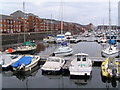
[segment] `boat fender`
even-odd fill
[[[8,51],[10,53],[14,52],[13,51],[12,48],[9,48]]]

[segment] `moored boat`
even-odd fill
[[[78,53],[77,55],[76,53],[76,58],[72,60],[74,61],[72,61],[70,66],[69,68],[71,78],[73,76],[90,76],[92,72],[92,61],[88,58],[88,54],[82,53]]]
[[[55,39],[56,41],[54,42],[59,43],[63,43],[61,42],[66,41],[66,38],[64,34],[58,34]]]
[[[51,35],[46,35],[44,39],[43,37],[43,42],[48,43],[55,43],[55,37],[54,37]]]
[[[11,65],[14,71],[28,71],[35,67],[38,63],[40,59],[40,57],[38,56],[26,55],[22,57],[17,61]]]
[[[101,68],[101,73],[102,77],[104,80],[108,78],[114,78],[112,77],[116,78],[120,78],[120,62],[115,61],[115,58],[113,57],[109,57],[102,63]]]
[[[37,45],[33,43],[29,42],[24,42],[23,45],[22,44],[19,48],[18,46],[16,50],[18,52],[16,53],[25,54],[30,53],[34,53],[37,47]]]
[[[118,48],[113,45],[110,45],[110,46],[104,49],[104,51],[103,49],[101,53],[103,57],[119,57],[119,50],[117,49]]]
[[[66,42],[63,42],[59,48],[55,50],[57,51],[53,52],[53,56],[66,56],[74,54],[73,53],[73,49],[68,46]]]
[[[64,64],[65,64],[65,60],[63,58],[57,57],[51,57],[47,58],[47,60],[44,65],[43,65],[41,69],[42,69],[42,74],[48,73],[46,74],[53,73],[60,73]]]
[[[23,55],[12,55],[6,54],[2,54],[0,57],[1,61],[0,59],[0,65],[2,66],[2,70],[7,70],[11,69],[11,65],[15,62],[19,60],[22,56]]]

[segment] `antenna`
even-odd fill
[[[110,40],[111,38],[111,5],[110,0],[109,1],[109,26],[110,36]]]
[[[51,15],[51,35],[52,33],[52,13]]]
[[[24,28],[23,26],[24,32],[24,43],[26,41],[25,38],[25,2],[23,2],[23,16],[24,14],[23,18],[24,22]]]
[[[61,1],[61,34],[63,34],[63,4],[62,0]]]

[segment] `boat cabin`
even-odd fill
[[[64,62],[64,59],[63,59],[56,57],[49,57],[47,60],[47,62],[51,62],[62,63]]]
[[[85,61],[83,62],[87,61],[88,54],[81,53],[77,53],[79,54],[76,54],[77,58],[77,61]]]

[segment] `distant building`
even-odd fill
[[[118,26],[120,26],[120,0],[118,3]]]
[[[0,15],[1,19],[0,17],[0,32],[5,33],[14,33],[21,32],[21,21],[17,19],[15,19],[7,15]]]
[[[98,25],[97,30],[109,30],[109,25]],[[114,30],[115,30],[119,27],[115,25],[111,25],[111,29]]]
[[[23,33],[24,31],[27,32],[39,32],[40,30],[40,18],[37,16],[31,13],[25,13],[19,10],[11,14],[10,15],[10,16],[16,19],[17,19],[21,20],[21,27],[22,25],[21,30]]]
[[[15,12],[14,11],[11,15],[10,13],[10,16],[6,15],[0,15],[1,19],[0,20],[0,32],[5,33],[10,33],[25,32],[41,32],[45,31],[44,32],[48,31],[52,33],[52,32],[56,32],[56,34],[60,33],[61,29],[61,21],[56,20],[52,19],[48,19],[40,18],[38,16],[31,13],[25,13],[19,10]],[[82,25],[77,23],[67,22],[63,21],[63,33],[68,32],[68,31],[72,33],[73,34],[81,34],[82,31],[82,33],[86,30],[93,30],[93,24],[91,23],[88,25]]]

